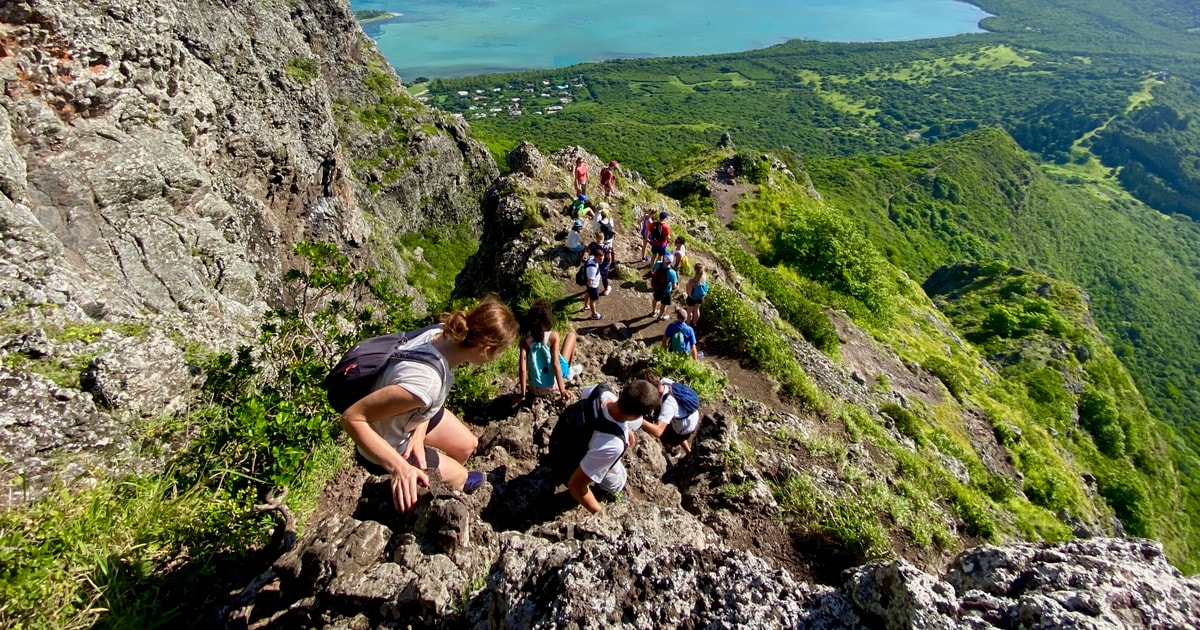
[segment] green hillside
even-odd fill
[[[1200,408],[1194,357],[1200,356],[1200,342],[1192,332],[1200,325],[1200,285],[1192,271],[1200,260],[1200,232],[1192,221],[1170,219],[1147,208],[1106,182],[1061,182],[1045,175],[1014,142],[999,131],[984,131],[953,141],[894,157],[866,157],[809,161],[811,176],[832,203],[855,215],[893,263],[922,279],[939,266],[961,259],[998,259],[1046,271],[1088,290],[1100,327],[1109,335],[1120,359],[1130,367],[1157,414],[1175,422],[1178,429],[1196,443],[1200,434],[1187,420]]]

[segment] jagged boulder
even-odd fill
[[[144,416],[160,415],[168,416],[182,411],[190,400],[192,391],[200,382],[199,370],[185,364],[183,351],[178,344],[156,330],[145,338],[123,337],[107,332],[100,342],[108,347],[103,353],[94,358],[81,378],[83,389],[91,393],[102,406]]]
[[[0,367],[0,431],[0,500],[0,504],[23,502],[37,497],[57,480],[69,483],[96,471],[118,473],[137,469],[138,462],[132,455],[133,440],[130,427],[116,417],[97,409],[91,396],[72,388],[61,387],[41,375]]]
[[[506,155],[506,163],[511,172],[523,174],[528,177],[538,177],[546,166],[546,160],[534,144],[528,141],[523,141]]]

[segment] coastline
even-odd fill
[[[356,20],[361,25],[371,24],[385,22],[403,16],[403,13],[387,12],[383,15],[379,15],[364,19],[358,19],[356,15]]]

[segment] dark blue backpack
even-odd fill
[[[670,384],[670,396],[674,397],[679,407],[678,417],[686,417],[697,411],[700,405],[698,394],[693,388],[678,382],[675,382]]]
[[[393,361],[404,360],[419,361],[436,369],[444,384],[448,376],[438,355],[427,351],[400,349],[403,344],[441,325],[433,325],[414,331],[394,333],[363,340],[352,347],[330,371],[322,382],[322,387],[326,390],[329,403],[336,412],[342,413],[356,402],[371,393],[379,374]]]

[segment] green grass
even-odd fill
[[[285,70],[286,75],[293,81],[300,84],[309,84],[316,80],[320,75],[320,65],[315,59],[297,56],[290,59],[287,64]]]

